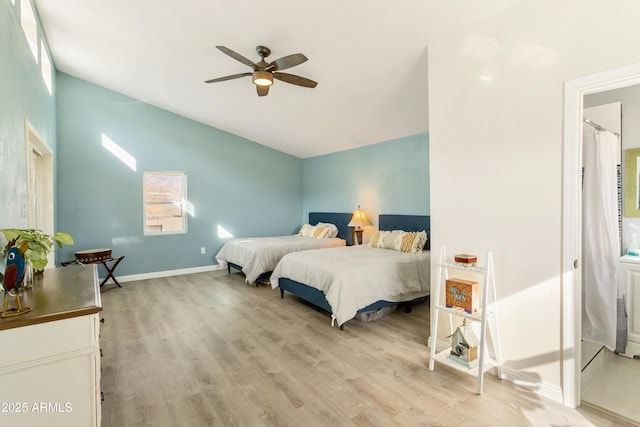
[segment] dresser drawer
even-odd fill
[[[83,351],[96,351],[99,347],[98,337],[99,331],[98,314],[93,314],[54,321],[0,331],[0,349],[4,349],[0,358],[0,372],[14,365],[26,363],[37,363],[38,360],[55,357],[64,354]]]

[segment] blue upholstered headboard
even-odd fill
[[[428,237],[426,249],[430,249],[430,216],[420,215],[385,215],[381,214],[379,217],[379,230],[386,230],[420,231],[425,230]],[[346,241],[348,245],[353,245],[353,239],[352,228],[347,226],[351,219],[353,213],[331,213],[309,212],[309,224],[314,225],[320,222],[334,223],[338,229],[338,236]]]
[[[430,229],[430,216],[420,215],[387,215],[379,214],[379,230],[386,230],[420,231],[425,230],[427,233],[427,240],[426,249],[430,249],[430,242],[431,238]]]
[[[309,215],[309,224],[315,225],[319,222],[333,223],[338,229],[338,237],[344,239],[347,243],[348,247],[353,244],[352,228],[347,226],[351,219],[353,213],[332,213],[310,212]]]

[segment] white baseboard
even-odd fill
[[[438,340],[436,343],[436,353],[440,352],[444,350],[449,347],[450,347],[451,343],[449,340]],[[428,338],[428,342],[427,344],[430,349],[431,347],[432,338],[430,335]]]
[[[520,371],[516,371],[506,368],[503,365],[502,370],[503,381],[504,380],[511,382],[519,386],[531,391],[536,394],[548,398],[557,402],[563,405],[563,396],[562,389],[558,386],[554,386],[549,384],[541,383],[537,377],[529,375]]]
[[[146,273],[123,276],[116,276],[119,282],[127,282],[173,276],[206,272],[214,271],[223,269],[223,267],[219,265],[212,265],[208,266],[196,267],[190,268]]]
[[[534,393],[556,401],[562,404],[563,402],[563,395],[562,390],[560,387],[542,383],[534,376],[518,371],[512,370],[503,366],[501,370],[502,372],[502,379],[513,383]],[[444,350],[450,346],[450,341],[446,340],[438,340],[436,343],[436,353]],[[491,369],[486,372],[496,376],[495,369]],[[428,339],[428,343],[429,349],[431,344],[431,335]]]

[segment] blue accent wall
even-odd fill
[[[31,52],[20,24],[20,1],[14,5],[7,1],[0,1],[0,228],[23,228],[27,226],[26,208],[27,200],[25,129],[25,119],[29,121],[55,154],[56,139],[55,102],[44,83],[39,66]],[[38,37],[47,43],[40,32]],[[46,50],[39,55],[50,55]]]
[[[0,169],[0,227],[26,227],[25,118],[30,122],[54,152],[56,229],[71,233],[77,242],[58,251],[57,262],[72,259],[74,251],[92,248],[111,247],[115,255],[127,256],[118,269],[118,275],[129,275],[205,266],[215,263],[214,256],[226,240],[218,236],[219,225],[237,237],[292,234],[305,222],[310,211],[352,212],[360,203],[376,225],[378,213],[429,214],[429,145],[426,133],[347,151],[302,160],[242,138],[168,112],[60,72],[54,76],[54,97],[49,94],[20,26],[19,3],[0,2]],[[188,218],[188,233],[162,236],[143,236],[142,174],[144,170],[185,171],[188,183],[187,196],[194,209],[194,215]],[[102,146],[103,134],[136,160],[135,171]],[[200,255],[200,247],[206,247],[206,255]]]
[[[368,216],[370,221],[377,227],[377,214],[413,214],[430,215],[429,154],[429,141],[428,134],[424,133],[341,152],[310,158],[303,160],[303,221],[311,211],[353,212],[359,204]]]
[[[77,244],[67,250],[71,259],[75,250],[109,247],[113,249],[113,254],[126,256],[118,268],[118,275],[128,275],[206,266],[215,263],[214,256],[227,239],[218,237],[218,224],[237,237],[293,234],[301,226],[302,208],[302,160],[256,143],[135,100],[63,73],[57,73],[58,159],[58,198],[59,228],[72,234]],[[194,208],[194,215],[188,217],[188,233],[154,236],[143,236],[143,174],[144,170],[183,171],[187,173],[187,198]],[[135,171],[102,146],[103,134],[136,160]],[[206,255],[200,255],[200,247],[206,247]]]

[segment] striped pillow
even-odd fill
[[[380,239],[381,235],[381,233],[380,231],[376,231],[371,237],[369,241],[369,246],[372,247],[378,247],[378,243]]]
[[[316,239],[322,239],[328,237],[329,233],[331,232],[330,228],[326,227],[320,227],[316,226],[313,233],[313,237]]]
[[[311,237],[317,239],[322,239],[328,237],[331,231],[331,229],[327,227],[322,227],[312,226],[309,224],[304,224],[301,228],[298,234],[300,236],[307,237]]]
[[[404,233],[402,238],[400,242],[400,251],[409,253],[413,252],[412,248],[417,238],[417,232],[408,232]]]
[[[408,232],[397,230],[392,231],[377,231],[370,237],[369,246],[373,247],[391,249],[408,253],[421,253],[427,242],[427,236],[426,231],[414,232]]]
[[[400,249],[402,252],[413,253],[418,253],[422,252],[427,240],[426,230],[425,232],[424,230],[420,232],[409,232],[405,233],[403,237],[400,245]]]

